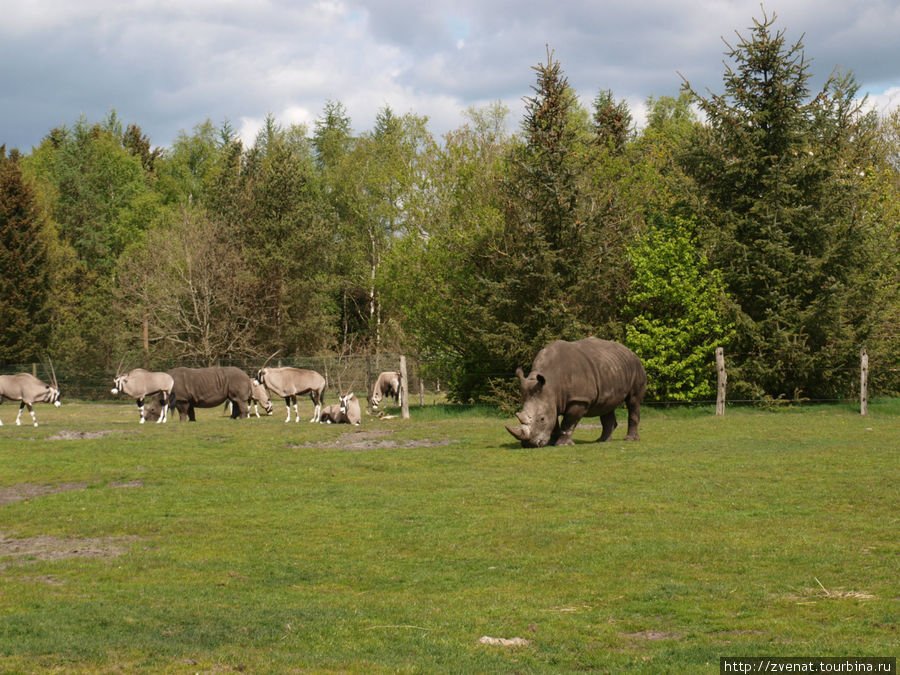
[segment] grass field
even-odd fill
[[[435,406],[412,410],[412,420],[365,418],[360,428],[283,423],[283,405],[269,419],[229,420],[220,409],[198,411],[198,422],[137,425],[134,404],[70,403],[35,407],[41,427],[14,426],[15,405],[0,408],[0,672],[485,672],[718,672],[720,656],[897,656],[900,619],[900,399],[871,403],[868,418],[843,405],[779,410],[732,409],[717,419],[710,409],[645,409],[639,443],[624,443],[624,424],[607,444],[596,444],[600,428],[578,427],[573,447],[522,450],[502,427],[513,422],[488,411]],[[482,644],[482,637],[521,639],[510,645]]]

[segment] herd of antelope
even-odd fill
[[[181,419],[194,420],[195,407],[209,408],[225,404],[231,408],[231,417],[249,417],[251,403],[258,418],[260,405],[271,416],[274,408],[268,392],[284,399],[287,412],[286,423],[291,421],[291,406],[294,410],[294,421],[299,422],[298,396],[309,396],[314,406],[314,413],[310,422],[360,424],[362,416],[359,401],[351,389],[345,392],[339,383],[339,403],[322,408],[326,379],[316,371],[290,367],[267,367],[268,360],[253,378],[235,367],[175,368],[167,372],[153,372],[138,367],[127,371],[122,370],[123,358],[118,367],[111,391],[113,395],[123,393],[137,402],[140,424],[150,421],[166,423],[170,407],[176,409]],[[53,384],[48,384],[30,374],[0,375],[0,404],[6,399],[21,402],[16,424],[20,426],[22,411],[27,407],[35,427],[39,426],[33,408],[33,403],[46,402],[60,407],[60,389],[51,361],[47,369]],[[402,405],[403,385],[399,372],[381,372],[375,383],[370,399],[373,411],[378,411],[380,403],[387,397],[392,397],[396,405]]]

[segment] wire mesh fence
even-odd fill
[[[273,359],[268,363],[269,367],[292,367],[315,370],[326,378],[326,397],[336,401],[338,393],[356,392],[358,398],[365,400],[371,396],[372,388],[380,373],[387,371],[400,371],[400,354],[381,354],[366,356],[310,356]],[[91,401],[116,400],[111,391],[116,374],[113,368],[85,369],[54,361],[54,369],[64,398]],[[427,395],[431,401],[435,395],[442,394],[442,384],[439,376],[428,370],[429,361],[415,357],[407,357],[407,388],[411,404],[422,403]],[[0,365],[0,375],[24,372],[29,373],[47,382],[51,382],[51,374],[43,363],[23,363]],[[256,376],[264,360],[222,360],[216,365],[237,367],[252,377]],[[200,365],[179,363],[170,366],[183,365],[196,367]]]
[[[369,400],[375,382],[382,371],[400,371],[400,353],[356,356],[308,356],[276,358],[268,362],[270,367],[287,366],[315,370],[326,378],[326,399],[336,400],[338,394],[352,391],[362,400]],[[116,399],[110,392],[115,375],[114,368],[82,368],[55,361],[54,367],[63,397],[70,400],[103,401]],[[441,377],[442,364],[439,360],[413,355],[407,357],[407,393],[410,405],[426,405],[441,399],[447,388]],[[869,382],[868,397],[873,398],[896,396],[900,389],[900,365],[873,361],[869,366]],[[854,402],[858,400],[860,373],[858,369],[846,368],[847,392],[845,397],[804,399],[790,403]],[[27,372],[47,382],[51,380],[50,372],[44,364],[38,363],[0,364],[0,375]],[[222,360],[216,365],[237,367],[254,378],[263,364],[263,360]],[[709,398],[687,401],[656,400],[649,397],[643,402],[648,406],[695,405],[716,405],[715,393]],[[726,397],[727,405],[771,405],[778,400]],[[515,373],[495,372],[491,378],[515,380]],[[711,360],[710,367],[711,378],[715,378],[716,363]],[[196,366],[200,364],[174,363],[168,367],[179,365]]]

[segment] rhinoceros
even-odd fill
[[[231,418],[247,418],[249,414],[249,401],[251,397],[251,381],[248,375],[238,367],[223,367],[193,368],[177,367],[168,372],[174,380],[173,397],[174,405],[178,411],[180,420],[188,419],[195,422],[194,407],[207,408],[219,406],[227,400],[231,401]]]
[[[628,410],[628,431],[625,440],[637,440],[641,404],[646,391],[646,373],[638,356],[620,343],[589,337],[575,342],[559,340],[550,343],[537,354],[527,379],[521,367],[517,369],[523,397],[523,410],[516,415],[522,426],[506,429],[526,447],[541,447],[547,445],[568,445],[573,443],[572,433],[583,416],[600,416],[603,431],[598,441],[608,441],[617,425],[615,409],[624,402]]]

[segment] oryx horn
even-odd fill
[[[261,367],[260,370],[264,369],[272,359],[273,358],[281,352],[282,350],[280,347],[279,349],[275,351],[272,355],[269,356]]]

